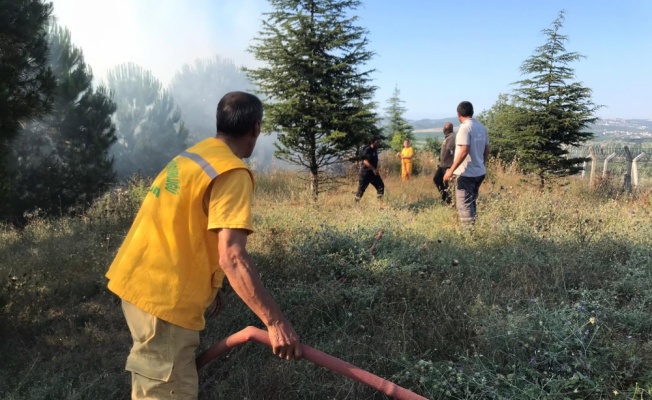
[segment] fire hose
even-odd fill
[[[366,385],[374,389],[398,400],[427,400],[427,399],[411,391],[335,357],[303,344],[302,345],[303,358],[315,364],[326,368],[341,375]],[[251,341],[271,347],[271,343],[266,331],[250,326],[223,339],[202,353],[196,360],[197,369],[201,368],[209,362],[229,350],[233,348]]]

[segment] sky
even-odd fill
[[[561,10],[565,10],[566,18],[561,33],[568,36],[567,51],[578,52],[587,57],[570,65],[575,71],[577,81],[593,90],[593,102],[603,106],[597,113],[600,118],[652,119],[652,1],[647,0],[452,0],[367,0],[351,14],[358,16],[358,25],[368,30],[369,47],[376,55],[362,70],[373,70],[373,84],[377,87],[375,98],[381,115],[395,88],[399,89],[407,119],[444,118],[454,116],[457,105],[462,100],[472,101],[476,113],[491,107],[501,93],[511,93],[515,87],[512,83],[521,79],[520,66],[546,40],[541,31],[551,26]],[[102,80],[107,70],[121,63],[134,62],[151,71],[166,86],[180,67],[199,58],[211,58],[216,55],[233,60],[236,64],[252,68],[263,65],[247,50],[261,28],[261,22],[272,8],[266,0],[69,0],[53,0],[56,21],[71,31],[73,44],[81,48],[96,77]]]

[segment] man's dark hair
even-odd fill
[[[474,112],[473,107],[473,106],[470,102],[466,101],[462,101],[458,106],[457,108],[457,112],[463,117],[472,117]]]
[[[216,125],[217,131],[226,135],[235,137],[239,137],[251,132],[256,123],[262,122],[263,112],[263,105],[259,98],[249,93],[236,91],[228,93],[222,97],[218,104],[216,114]]]

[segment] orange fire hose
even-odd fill
[[[315,364],[326,368],[370,387],[396,399],[401,400],[429,400],[391,382],[359,368],[349,363],[313,348],[302,344],[303,358]],[[225,338],[205,351],[196,359],[197,369],[201,368],[209,362],[228,350],[250,341],[254,341],[261,344],[271,347],[271,343],[266,331],[250,326],[242,330]]]

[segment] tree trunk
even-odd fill
[[[313,200],[317,200],[319,191],[319,182],[318,169],[316,168],[311,168],[311,177],[310,184],[311,192],[313,199]]]
[[[592,147],[590,147],[589,150],[591,161],[591,170],[590,175],[589,184],[591,188],[595,187],[596,183],[595,179],[596,173],[596,168],[597,158],[594,152]]]
[[[319,167],[317,157],[317,141],[315,131],[315,127],[313,126],[310,131],[309,152],[309,168],[311,175],[311,192],[313,200],[317,200],[319,192]]]

